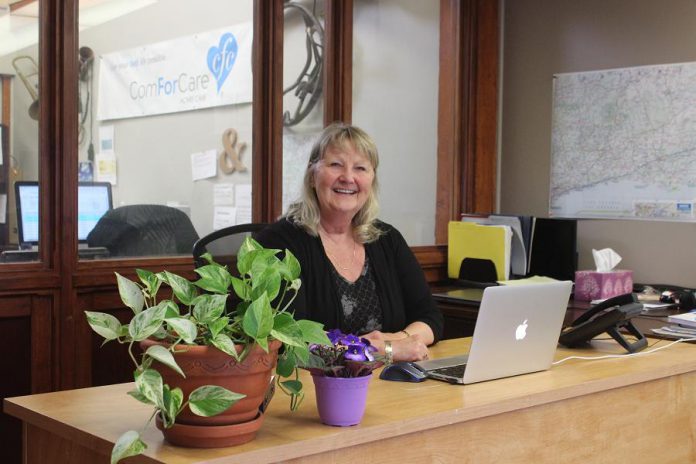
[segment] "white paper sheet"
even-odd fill
[[[214,148],[200,153],[194,153],[191,155],[192,177],[193,182],[194,181],[217,176],[217,166],[216,159],[217,152]]]
[[[117,185],[117,173],[116,156],[112,153],[99,153],[95,155],[95,174],[97,181],[104,182],[109,182],[113,185]]]
[[[231,183],[224,183],[220,184],[215,184],[213,191],[214,196],[213,201],[213,205],[223,206],[225,205],[232,206],[236,203],[234,202],[235,196],[235,185]]]
[[[235,184],[235,203],[237,207],[251,207],[252,203],[252,191],[251,184]]]
[[[237,212],[237,208],[232,206],[214,206],[213,229],[218,230],[230,226],[235,225],[236,218]]]
[[[237,209],[236,224],[244,224],[251,223],[252,211],[251,206],[238,206]]]

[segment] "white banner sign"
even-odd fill
[[[99,65],[98,102],[98,120],[107,120],[177,112],[252,101],[252,86],[251,55],[253,32],[252,22],[248,22],[226,28],[112,53],[101,56]]]

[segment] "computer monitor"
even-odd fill
[[[78,187],[78,216],[77,220],[78,230],[78,241],[86,242],[87,236],[103,215],[113,207],[112,200],[111,184],[107,182],[79,182]],[[38,245],[39,241],[39,187],[37,181],[17,181],[15,185],[18,231],[19,242],[22,247]]]
[[[37,245],[39,240],[39,192],[38,183],[34,181],[17,181],[15,184],[15,194],[17,214],[18,236],[19,243],[21,247]]]

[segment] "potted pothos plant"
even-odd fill
[[[253,439],[263,419],[262,409],[273,381],[273,367],[278,387],[290,396],[291,409],[296,409],[303,398],[303,389],[296,367],[308,363],[312,344],[330,344],[321,324],[305,320],[296,320],[288,308],[301,285],[299,261],[286,249],[282,260],[277,256],[281,250],[267,249],[248,236],[237,253],[238,277],[233,276],[226,267],[214,262],[209,254],[204,256],[208,264],[196,269],[198,280],[192,281],[167,271],[155,273],[140,269],[136,270],[139,281],[133,281],[116,273],[119,293],[123,303],[134,312],[128,324],[121,324],[117,318],[107,313],[86,311],[87,321],[94,331],[108,341],[126,344],[134,366],[135,389],[128,393],[137,400],[154,407],[146,428],[154,418],[168,441],[185,446],[210,447],[235,445]],[[111,462],[142,453],[147,446],[142,440],[140,432],[131,430],[123,434],[112,449]],[[158,298],[162,285],[171,288],[171,298]],[[209,424],[215,427],[215,437],[205,440]],[[134,350],[137,343],[144,352],[139,356]]]

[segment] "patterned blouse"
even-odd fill
[[[365,256],[365,263],[361,274],[355,282],[348,281],[331,265],[331,269],[337,289],[343,312],[344,323],[342,328],[343,332],[361,335],[376,330],[382,330],[382,313],[377,293],[375,280],[367,256]]]

